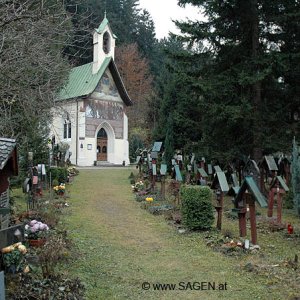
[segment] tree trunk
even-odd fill
[[[252,87],[253,114],[254,118],[253,131],[253,158],[257,163],[262,157],[262,136],[261,132],[262,128],[262,123],[260,119],[261,89],[261,81],[256,81]],[[259,54],[259,24],[258,7],[257,0],[251,0],[252,22],[251,26],[253,31],[251,32],[252,38],[252,58],[255,65],[255,69],[254,72],[259,73],[259,67],[257,63],[257,59]]]

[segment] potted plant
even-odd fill
[[[39,221],[35,220],[30,220],[29,224],[25,225],[25,236],[28,240],[29,244],[32,246],[38,247],[43,245],[44,244],[45,244],[49,229],[48,225]]]
[[[58,185],[53,187],[54,190],[57,195],[63,196],[65,192],[65,184],[62,183]]]
[[[1,250],[3,259],[3,264],[5,268],[8,273],[12,273],[14,274],[19,272],[23,272],[27,273],[29,270],[29,268],[26,263],[25,256],[27,249],[21,242],[14,244],[4,248]]]

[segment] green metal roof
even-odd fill
[[[234,197],[238,194],[240,187],[238,186],[234,186],[232,187],[231,187],[227,194],[229,196],[234,196]]]
[[[217,166],[214,166],[215,171],[218,172],[222,172],[222,168],[221,170],[220,166],[216,165]]]
[[[62,88],[58,96],[58,100],[62,100],[74,98],[87,95],[94,91],[101,78],[109,64],[112,58],[107,56],[104,61],[99,70],[96,74],[92,74],[92,67],[93,63],[89,63],[84,65],[73,68],[70,72],[67,84]]]
[[[211,186],[213,190],[217,188],[217,185],[218,183],[222,192],[228,192],[229,190],[229,188],[226,177],[224,172],[216,172],[216,175],[215,175]]]
[[[236,188],[237,185],[238,187],[239,185],[236,174],[234,173],[232,174],[231,175],[231,179],[232,177],[233,184]]]
[[[159,152],[160,151],[162,146],[162,142],[155,142],[152,149],[153,152]]]
[[[109,22],[107,18],[106,19],[106,15],[103,20],[97,29],[95,29],[96,32],[100,34],[104,32],[106,26],[108,25],[110,28],[109,23]],[[113,32],[112,34],[113,38],[116,39],[117,39],[117,37]]]
[[[238,193],[235,199],[235,204],[236,206],[238,202],[240,202],[243,196],[243,195],[247,189],[249,190],[255,199],[259,204],[262,207],[268,207],[267,202],[265,198],[260,191],[253,177],[251,176],[246,176]]]
[[[118,70],[112,58],[110,57],[106,57],[99,70],[96,74],[92,74],[92,67],[93,63],[89,63],[78,67],[73,68],[70,73],[68,80],[66,84],[61,90],[56,100],[63,100],[75,98],[85,96],[90,94],[94,91],[98,84],[106,69],[109,68],[117,88],[120,96],[124,103],[128,106],[132,105],[132,102],[126,90]]]
[[[277,171],[278,169],[278,168],[273,156],[269,155],[270,156],[264,156],[265,161],[267,164],[269,170],[272,171]]]
[[[106,15],[103,20],[97,29],[95,29],[98,33],[102,33],[103,32],[105,28],[108,24],[109,23],[107,17],[106,19]]]
[[[288,193],[289,189],[286,183],[281,176],[276,176],[273,181],[271,185],[271,187],[274,187],[277,180],[278,180],[278,181],[280,185],[285,191],[286,193],[287,191]]]
[[[206,177],[208,177],[208,175],[204,169],[202,168],[198,168],[198,172],[199,172],[201,176],[205,178]]]

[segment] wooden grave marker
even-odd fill
[[[175,165],[174,168],[175,168],[176,180],[178,183],[178,189],[180,189],[180,185],[183,180],[180,169],[179,165]],[[179,193],[178,192],[176,203],[177,201],[178,206],[180,204],[180,200]]]
[[[163,201],[165,198],[165,178],[167,170],[167,165],[165,164],[161,164],[160,170],[161,180],[161,194]]]
[[[272,180],[277,175],[278,169],[277,165],[273,156],[271,155],[265,155],[262,160],[259,164],[260,174],[260,188],[261,192],[266,193],[265,183],[268,182],[268,176],[271,175]]]
[[[202,168],[198,168],[197,178],[197,182],[198,180],[201,186],[205,186],[207,182],[208,175],[204,169]]]
[[[257,244],[257,238],[256,219],[255,202],[258,202],[261,207],[266,207],[268,206],[265,198],[259,189],[253,177],[247,176],[244,180],[235,198],[234,202],[235,208],[232,210],[238,213],[239,223],[239,229],[241,238],[246,236],[246,221],[247,205],[249,206],[250,220],[251,236],[251,240],[253,244]]]
[[[217,212],[217,227],[220,231],[221,230],[222,224],[222,215],[224,203],[224,194],[228,192],[229,188],[227,180],[224,172],[216,172],[216,173],[212,182],[211,189],[215,190],[216,196],[216,202],[215,208]]]
[[[272,218],[273,214],[273,209],[275,197],[276,197],[277,203],[277,223],[281,225],[282,219],[282,195],[289,191],[288,187],[281,176],[277,176],[275,177],[274,177],[272,182],[270,188],[268,196],[268,217]]]

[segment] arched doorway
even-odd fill
[[[97,138],[97,161],[107,161],[107,143],[108,137],[107,139],[107,134],[104,128],[102,128],[98,131]]]

